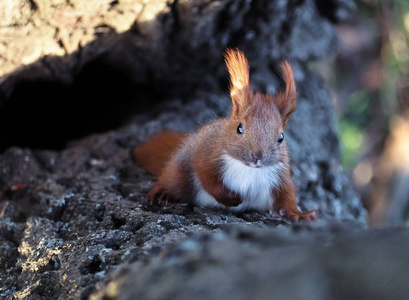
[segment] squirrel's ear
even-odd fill
[[[232,113],[234,117],[237,117],[240,112],[247,106],[250,94],[249,79],[249,64],[246,58],[242,52],[238,50],[227,49],[225,53],[225,61],[228,71],[230,75],[230,93],[232,101],[233,106]]]
[[[281,115],[284,129],[287,125],[288,121],[290,117],[296,109],[297,105],[296,101],[297,95],[295,82],[292,67],[288,61],[283,61],[280,65],[282,72],[282,76],[286,86],[285,90],[279,93],[275,97],[275,103]]]

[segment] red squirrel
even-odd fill
[[[253,91],[249,84],[249,64],[242,51],[228,49],[225,54],[225,61],[230,77],[230,92],[232,103],[232,110],[229,118],[220,118],[199,128],[196,133],[190,134],[163,131],[135,149],[134,154],[136,160],[144,169],[159,177],[147,196],[151,201],[160,200],[171,202],[187,201],[199,206],[216,207],[224,207],[232,211],[256,210],[273,212],[293,222],[301,220],[317,220],[317,212],[313,210],[303,214],[298,210],[296,204],[296,190],[290,174],[290,162],[284,137],[284,131],[290,117],[296,109],[296,87],[291,65],[285,60],[280,65],[286,86],[285,90],[275,95],[268,95]]]

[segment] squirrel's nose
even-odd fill
[[[262,151],[258,151],[252,154],[251,155],[251,161],[255,164],[257,164],[261,159],[262,161],[263,155]]]

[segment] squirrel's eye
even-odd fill
[[[282,143],[282,142],[284,139],[284,135],[285,134],[281,133],[277,141],[278,143]]]
[[[242,126],[241,122],[237,128],[237,133],[239,134],[243,134],[244,130],[243,132],[243,124]]]

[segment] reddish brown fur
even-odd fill
[[[218,140],[216,135],[221,135],[216,132],[213,138],[216,142],[212,144],[211,149],[207,148],[199,148],[192,156],[192,167],[194,172],[200,181],[205,190],[216,199],[216,201],[227,206],[238,206],[242,201],[238,195],[228,189],[223,185],[221,180],[222,170],[222,166],[220,160],[220,154],[223,150],[223,144]]]
[[[303,213],[298,210],[296,204],[296,190],[290,175],[290,163],[287,152],[285,141],[278,145],[276,140],[284,130],[291,115],[296,109],[296,100],[297,94],[292,69],[289,63],[285,61],[281,64],[286,89],[274,96],[253,92],[249,84],[249,64],[243,53],[237,50],[227,50],[225,57],[226,64],[230,77],[230,91],[233,105],[230,119],[218,119],[213,123],[204,126],[195,134],[188,137],[183,134],[166,131],[155,136],[134,150],[135,157],[139,164],[150,172],[160,176],[148,196],[152,201],[159,199],[175,202],[185,199],[191,200],[195,188],[194,181],[198,179],[204,190],[212,196],[218,202],[228,207],[241,205],[242,201],[237,193],[228,189],[223,183],[222,178],[223,166],[221,158],[222,154],[227,154],[245,164],[250,164],[252,157],[259,155],[266,157],[266,165],[270,166],[279,163],[284,164],[284,170],[280,177],[280,186],[271,191],[274,198],[273,209],[281,216],[295,222],[299,220],[317,220],[316,211]],[[238,135],[236,131],[239,124],[243,125],[245,133]]]
[[[274,209],[280,216],[290,220],[295,223],[300,220],[315,221],[317,220],[317,213],[314,209],[306,213],[303,213],[299,211],[296,205],[296,189],[291,178],[290,174],[289,169],[286,169],[284,174],[281,180],[281,184],[279,188],[271,190],[275,200],[274,203]]]
[[[189,178],[187,173],[183,166],[174,162],[170,160],[163,169],[154,186],[148,194],[148,198],[152,201],[156,199],[160,199],[167,202],[175,203],[179,202],[187,197],[190,193]]]
[[[141,166],[146,170],[155,175],[160,175],[166,163],[170,160],[172,155],[181,143],[184,138],[186,137],[186,133],[178,133],[170,131],[164,130],[158,134],[153,136],[147,141],[139,146],[134,150],[134,157],[137,163]]]
[[[232,116],[237,117],[237,115],[244,105],[248,104],[248,101],[251,95],[251,90],[249,84],[249,65],[247,60],[242,52],[228,49],[225,54],[225,60],[226,66],[230,75],[230,92],[232,100],[233,107],[232,108]]]
[[[287,61],[283,61],[280,65],[282,70],[283,78],[286,84],[286,88],[284,92],[279,93],[275,98],[275,103],[280,112],[282,116],[283,122],[283,127],[286,127],[289,119],[292,114],[296,109],[297,105],[296,100],[297,97],[296,86],[291,65]]]

